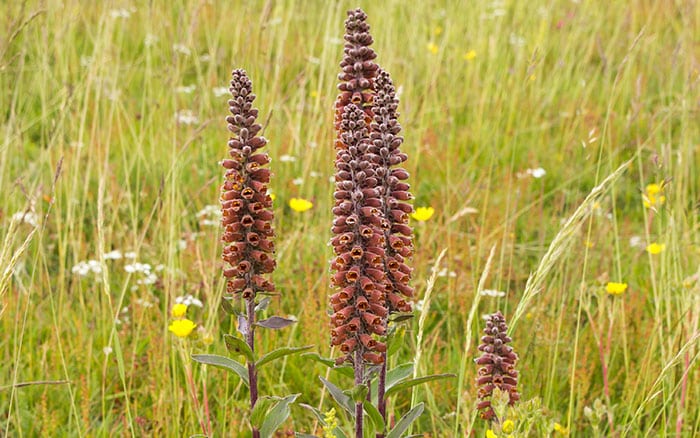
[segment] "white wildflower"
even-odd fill
[[[183,44],[177,43],[172,45],[172,47],[175,52],[188,56],[191,54],[191,50],[185,45]]]
[[[119,250],[113,250],[103,255],[104,259],[113,260],[121,259],[123,257],[121,251]]]
[[[282,162],[295,162],[297,159],[297,157],[290,155],[285,155],[287,154],[279,156],[279,160]]]
[[[498,298],[506,296],[506,292],[493,289],[485,289],[480,292],[480,296],[485,296]]]
[[[136,254],[135,252],[131,251],[124,253],[124,258],[131,259],[135,259],[137,255]]]
[[[212,91],[215,97],[221,97],[230,93],[228,87],[216,87],[212,89]]]
[[[303,184],[304,181],[303,178],[299,177],[292,180],[292,184],[295,185],[299,186],[299,185]]]
[[[145,35],[144,41],[144,45],[147,47],[151,47],[155,45],[158,41],[159,39],[156,35],[149,33]]]
[[[114,9],[110,10],[109,15],[113,18],[117,18],[126,19],[130,17],[133,12],[135,12],[135,9],[132,9],[120,8],[118,9]]]
[[[12,215],[12,221],[20,222],[21,223],[25,223],[34,227],[38,227],[38,217],[35,213],[31,211],[25,212],[18,212]]]
[[[112,347],[108,346],[107,346],[103,348],[103,353],[107,356],[109,356],[113,351]]]
[[[191,125],[199,123],[198,117],[190,110],[180,110],[175,113],[175,118],[178,123],[186,125]]]
[[[194,92],[196,88],[196,85],[192,84],[191,85],[185,86],[180,86],[175,88],[175,92],[178,93],[186,94],[190,94]]]

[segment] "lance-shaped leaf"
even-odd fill
[[[280,329],[290,325],[298,321],[293,319],[289,319],[276,316],[272,316],[272,317],[256,322],[256,325],[262,327],[272,329]]]
[[[368,400],[364,400],[363,405],[364,409],[368,416],[374,428],[377,433],[384,433],[385,427],[385,423],[383,418],[381,414],[377,408]]]
[[[413,363],[405,363],[387,371],[386,375],[385,386],[385,391],[391,388],[399,382],[409,377],[413,374]],[[376,399],[378,390],[378,380],[374,379],[372,383],[371,392],[375,401]]]
[[[401,438],[408,429],[413,421],[414,421],[423,413],[424,407],[424,403],[420,403],[413,408],[407,413],[403,416],[395,426],[386,436],[386,438]]]
[[[256,363],[256,367],[260,368],[263,365],[276,359],[289,355],[297,353],[311,349],[314,345],[307,345],[309,346],[297,347],[285,347],[274,350],[262,356]]]
[[[225,334],[224,338],[226,346],[229,351],[230,352],[238,354],[243,355],[249,363],[255,362],[253,352],[246,342],[242,339],[235,336],[229,334]]]
[[[456,374],[440,374],[425,376],[401,382],[396,384],[387,390],[385,394],[385,398],[397,392],[399,392],[411,387],[432,381],[456,377]]]
[[[233,301],[231,299],[223,298],[222,297],[221,304],[221,305],[225,312],[232,315],[238,313],[237,311],[234,307],[231,301]]]
[[[322,382],[326,387],[333,398],[338,404],[341,407],[354,419],[355,417],[355,408],[351,398],[347,395],[339,388],[332,383],[326,380],[322,377],[319,377]]]
[[[271,409],[268,411],[267,415],[260,428],[261,437],[265,438],[272,437],[274,433],[285,420],[289,417],[290,413],[289,404],[293,403],[297,399],[300,394],[294,394],[283,398]]]
[[[238,362],[230,358],[218,355],[206,354],[198,354],[192,355],[192,359],[200,363],[214,366],[230,370],[237,374],[243,381],[246,386],[249,386],[249,380],[248,371],[246,367]]]

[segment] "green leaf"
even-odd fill
[[[386,438],[400,438],[408,429],[413,421],[419,417],[422,413],[424,409],[424,403],[420,403],[403,416],[395,426],[386,436]]]
[[[225,298],[224,297],[221,301],[221,305],[225,312],[232,315],[236,314],[237,312],[236,310],[231,302],[232,300]]]
[[[363,405],[364,409],[373,425],[376,432],[383,434],[385,430],[385,424],[380,412],[378,410],[369,400],[364,400]]]
[[[206,354],[198,354],[192,355],[192,359],[200,363],[214,366],[227,369],[237,374],[243,381],[245,385],[249,387],[249,380],[248,371],[246,367],[238,362],[230,358],[218,355]]]
[[[317,353],[304,353],[301,357],[307,358],[320,363],[337,372],[342,375],[354,378],[354,371],[352,367],[344,365],[342,366],[335,366],[335,360],[330,358],[325,358],[321,356]]]
[[[276,316],[271,317],[263,320],[258,321],[255,325],[266,328],[273,329],[280,329],[288,326],[297,322],[297,321],[293,319],[289,319]]]
[[[436,374],[417,378],[406,381],[399,383],[388,389],[385,394],[385,397],[388,397],[392,394],[402,391],[406,389],[414,386],[432,381],[448,378],[456,377],[456,374]]]
[[[294,394],[283,398],[271,409],[269,410],[265,419],[260,428],[261,437],[266,438],[272,437],[273,433],[279,428],[290,415],[290,411],[289,404],[294,402],[300,394]]]
[[[341,407],[354,419],[355,417],[355,407],[350,397],[344,393],[336,386],[322,377],[319,377],[322,382],[326,387],[333,398],[338,404]]]
[[[318,409],[314,407],[307,404],[301,403],[299,403],[298,406],[308,410],[312,412],[315,417],[320,421],[322,425],[326,426],[323,413]]]
[[[271,297],[265,297],[255,306],[254,310],[255,312],[264,311],[268,306],[271,301]]]
[[[392,333],[388,336],[387,343],[387,357],[393,356],[400,348],[404,343],[404,339],[406,331],[406,326],[401,326],[392,331]]]
[[[279,358],[289,355],[305,351],[314,347],[312,344],[307,346],[299,347],[285,347],[274,350],[262,356],[256,363],[256,367],[260,367],[265,364]]]
[[[263,396],[258,398],[251,414],[250,421],[251,425],[259,430],[261,426],[266,417],[268,412],[272,406],[279,402],[280,398],[279,397]]]
[[[229,334],[225,334],[224,338],[226,346],[229,352],[238,354],[244,356],[247,360],[247,362],[251,363],[255,362],[253,353],[250,347],[244,340],[235,336]]]
[[[357,385],[349,391],[349,395],[355,403],[359,403],[363,402],[366,398],[369,390],[368,386],[364,384]]]
[[[397,323],[405,321],[410,319],[414,317],[414,313],[396,313],[391,315],[388,321],[392,322]]]
[[[414,368],[413,363],[405,363],[394,368],[388,371],[386,377],[385,391],[391,388],[401,381],[412,375]]]

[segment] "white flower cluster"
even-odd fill
[[[25,223],[34,227],[37,227],[39,222],[38,217],[35,212],[29,211],[25,212],[18,212],[12,215],[12,221],[20,222],[21,223]]]
[[[196,215],[199,220],[200,225],[205,226],[219,226],[222,217],[221,208],[219,205],[206,205],[203,209],[196,213]]]
[[[191,125],[198,124],[199,120],[197,116],[190,110],[181,110],[175,113],[175,118],[178,123],[185,125]]]
[[[506,296],[506,292],[493,289],[485,289],[480,292],[481,297],[482,296],[493,297],[498,298]]]
[[[71,268],[72,273],[84,277],[90,275],[91,273],[97,276],[102,273],[102,268],[99,262],[95,260],[89,260],[85,261],[81,261]]]
[[[193,295],[189,294],[187,295],[178,297],[175,299],[175,303],[179,304],[183,304],[187,306],[196,306],[202,308],[203,308],[203,305],[202,301],[196,298]]]
[[[135,263],[126,264],[124,268],[127,273],[139,274],[141,278],[138,279],[136,283],[138,284],[149,285],[154,284],[158,279],[157,275],[152,272],[152,268],[150,264],[146,263],[142,263],[134,262]],[[161,264],[155,269],[158,270],[162,269]]]

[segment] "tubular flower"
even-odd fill
[[[233,98],[228,101],[232,115],[227,117],[228,129],[234,134],[228,142],[230,159],[223,160],[222,164],[226,171],[221,195],[223,235],[223,258],[225,262],[224,275],[228,279],[227,292],[231,294],[241,293],[244,299],[253,300],[258,292],[270,292],[274,290],[274,285],[262,275],[270,273],[275,269],[272,221],[272,200],[268,193],[267,185],[270,179],[270,170],[262,167],[270,162],[269,155],[257,151],[268,143],[265,138],[257,135],[262,126],[255,122],[259,111],[251,106],[256,96],[252,92],[252,84],[245,71],[233,70],[230,90]]]
[[[335,177],[333,236],[331,241],[336,257],[331,264],[331,269],[335,272],[331,280],[333,286],[340,290],[329,298],[332,309],[331,330],[332,345],[339,346],[344,355],[337,362],[352,361],[354,353],[358,352],[367,363],[382,363],[381,352],[386,350],[385,344],[376,340],[372,335],[383,335],[386,329],[383,322],[387,314],[385,305],[387,285],[383,265],[385,239],[383,230],[389,226],[382,213],[374,161],[377,157],[371,152],[364,112],[356,105],[350,104],[345,107],[340,126],[341,130],[340,137],[336,144]]]
[[[481,410],[481,419],[490,420],[496,416],[491,404],[491,397],[495,388],[508,393],[510,406],[519,400],[520,396],[517,390],[517,379],[518,373],[515,369],[518,357],[511,347],[506,345],[512,341],[506,334],[507,328],[504,317],[500,311],[488,316],[484,331],[485,335],[481,338],[482,344],[477,348],[484,353],[474,362],[482,366],[478,371],[476,382],[480,388],[477,395],[480,401],[477,405],[477,409]]]
[[[375,82],[376,91],[372,108],[374,119],[372,123],[370,136],[371,144],[370,151],[377,157],[375,171],[380,197],[382,201],[382,213],[387,222],[383,232],[386,243],[383,265],[388,281],[386,306],[390,312],[411,312],[411,306],[403,297],[412,298],[414,289],[409,285],[412,270],[405,264],[405,259],[411,256],[413,251],[412,230],[408,225],[409,215],[413,210],[412,206],[405,201],[411,199],[410,186],[404,182],[410,176],[405,169],[395,166],[407,161],[407,155],[399,150],[404,138],[398,135],[401,131],[397,111],[398,101],[389,73],[380,69]]]
[[[376,58],[376,54],[370,47],[374,40],[369,33],[370,26],[366,23],[367,17],[365,12],[358,8],[347,12],[348,17],[345,23],[345,36],[344,55],[340,65],[342,72],[338,75],[341,82],[338,86],[340,93],[336,100],[336,106],[335,127],[338,132],[341,123],[345,107],[350,103],[354,104],[366,113],[368,123],[371,118],[371,109],[374,81],[378,68],[377,64],[372,61]]]

